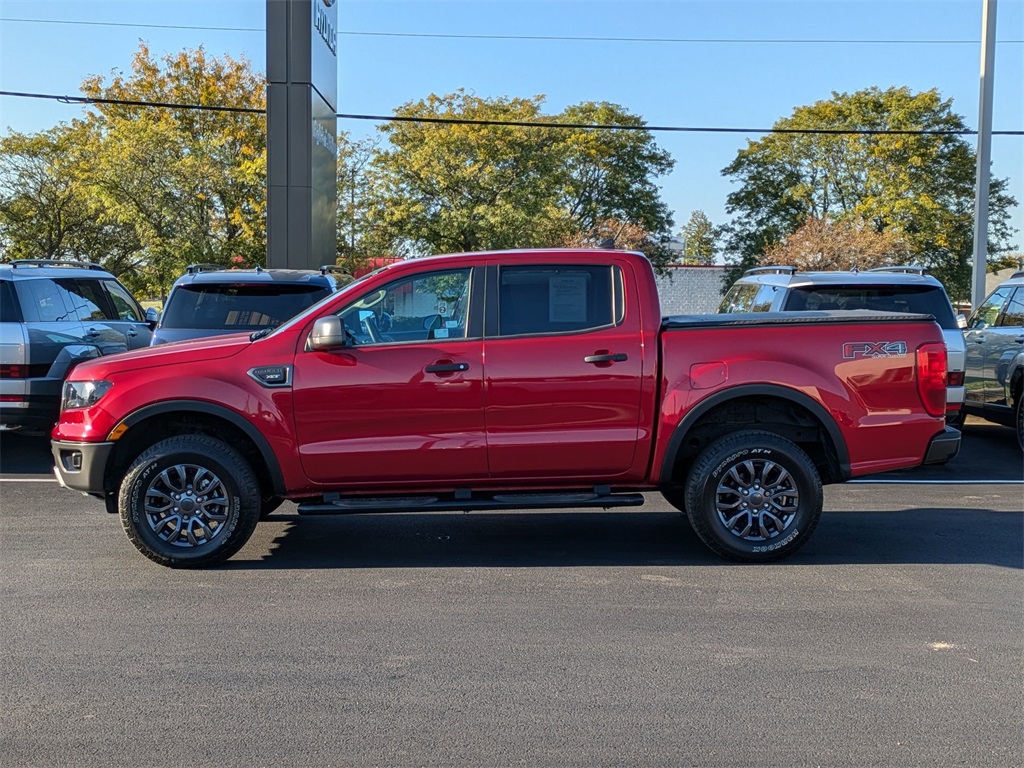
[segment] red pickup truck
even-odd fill
[[[652,265],[640,254],[597,249],[471,253],[396,262],[369,274],[272,331],[168,345],[85,362],[74,370],[64,388],[61,416],[51,435],[56,474],[62,485],[105,499],[138,550],[167,567],[197,567],[221,562],[242,548],[260,519],[289,498],[302,514],[637,506],[644,492],[657,490],[687,515],[698,536],[719,555],[740,561],[768,561],[789,554],[808,541],[822,513],[822,483],[951,459],[959,449],[959,432],[945,426],[946,356],[941,330],[929,316],[834,312],[737,314],[661,318]]]

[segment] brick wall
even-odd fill
[[[668,276],[657,276],[658,291],[663,315],[699,314],[716,312],[721,300],[722,281],[725,268],[721,266],[672,266]]]

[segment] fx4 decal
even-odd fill
[[[900,358],[905,357],[907,353],[907,345],[905,341],[883,342],[864,341],[862,342],[846,342],[843,346],[843,358],[850,359],[859,357],[876,358],[889,357]]]

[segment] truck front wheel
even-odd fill
[[[787,556],[803,545],[815,529],[821,514],[823,501],[822,484],[816,468],[806,453],[795,444],[773,433],[764,431],[742,431],[722,437],[708,446],[693,465],[686,483],[686,511],[692,527],[704,543],[719,555],[732,560],[751,562],[766,562]]]
[[[183,568],[208,566],[222,562],[238,551],[250,537],[258,521],[261,505],[260,489],[252,468],[239,452],[216,438],[196,434],[170,437],[155,444],[140,455],[130,467],[121,485],[118,505],[122,524],[130,540],[144,556],[162,565]]]

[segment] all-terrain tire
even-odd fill
[[[251,466],[238,451],[216,438],[197,434],[170,437],[155,444],[142,453],[131,465],[121,485],[118,505],[122,525],[129,539],[142,554],[161,565],[178,568],[193,568],[215,565],[234,555],[252,535],[262,506],[259,485]]]
[[[662,487],[660,491],[667,502],[677,510],[684,513],[686,512],[685,499],[685,488],[674,485]]]
[[[823,502],[822,484],[817,469],[805,452],[792,442],[772,432],[749,430],[730,434],[715,441],[702,451],[693,465],[687,478],[685,499],[688,518],[696,533],[709,548],[724,558],[745,562],[767,562],[790,555],[806,543],[820,520]]]
[[[263,520],[267,518],[281,506],[284,501],[283,497],[272,496],[261,500],[259,519]]]

